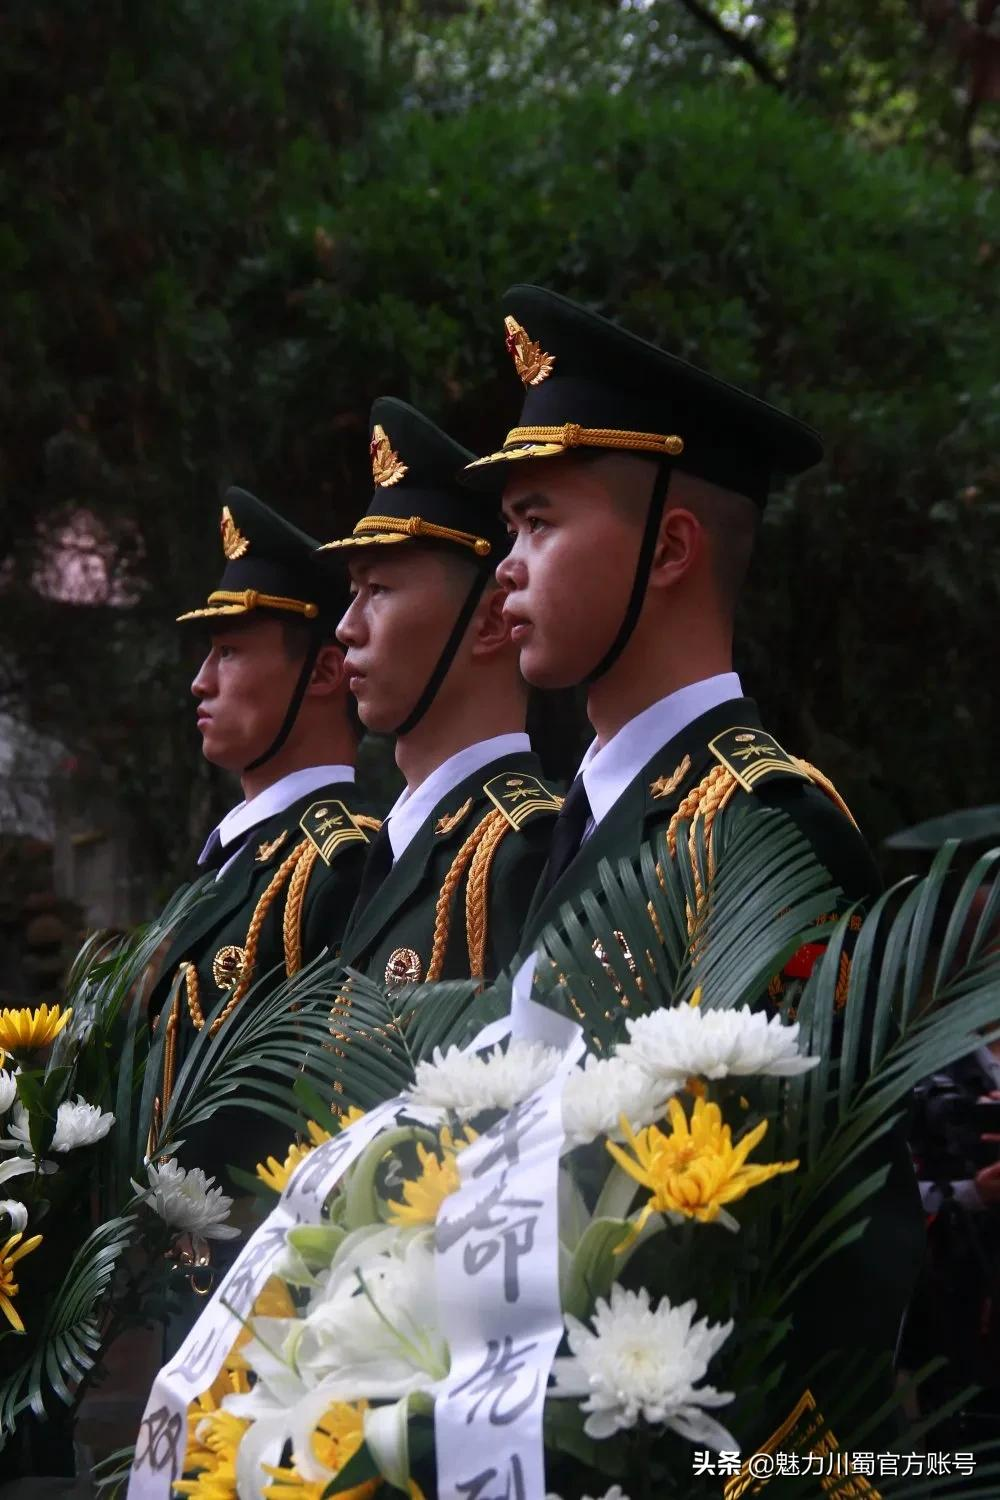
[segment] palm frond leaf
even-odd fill
[[[101,1347],[101,1305],[110,1288],[123,1252],[133,1241],[137,1232],[135,1219],[129,1216],[109,1220],[94,1231],[79,1249],[49,1309],[30,1354],[0,1385],[0,1431],[13,1432],[18,1415],[28,1407],[39,1417],[45,1417],[47,1400],[71,1406],[78,1384],[94,1366]]]

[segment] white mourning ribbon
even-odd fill
[[[342,1175],[378,1133],[394,1124],[406,1102],[397,1097],[366,1113],[364,1117],[309,1154],[295,1171],[275,1209],[249,1239],[175,1356],[157,1375],[141,1422],[127,1494],[129,1500],[170,1500],[173,1482],[181,1476],[187,1438],[188,1404],[212,1385],[285,1246],[287,1231],[298,1224],[319,1224],[325,1202]]]
[[[249,1239],[175,1356],[156,1376],[140,1427],[127,1494],[128,1500],[170,1500],[173,1482],[180,1477],[187,1443],[187,1413],[190,1403],[212,1385],[285,1246],[287,1231],[298,1224],[320,1224],[326,1200],[343,1175],[377,1134],[391,1127],[403,1113],[411,1113],[403,1096],[398,1096],[365,1114],[361,1119],[309,1154],[295,1171],[274,1210]],[[511,1031],[511,1017],[505,1017],[482,1030],[468,1050],[494,1045]]]
[[[561,1048],[564,1054],[554,1078],[506,1115],[456,1158],[462,1186],[441,1205],[436,1226],[436,1279],[440,1324],[451,1354],[449,1376],[436,1388],[434,1409],[438,1500],[542,1500],[546,1492],[542,1417],[550,1368],[564,1330],[559,1286],[558,1171],[563,1136],[561,1098],[566,1078],[585,1049],[581,1027],[530,1000],[535,961],[529,960],[516,975],[510,1020],[515,1037]]]

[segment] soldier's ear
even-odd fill
[[[649,577],[649,589],[663,589],[673,587],[692,571],[706,556],[706,537],[704,525],[692,511],[682,506],[667,508],[662,518]]]
[[[472,653],[474,657],[488,655],[502,649],[510,644],[511,625],[502,612],[507,591],[491,579],[487,586],[473,620],[472,633]]]
[[[328,696],[336,692],[345,681],[344,662],[344,652],[337,646],[329,642],[321,647],[315,662],[307,691],[308,696]]]

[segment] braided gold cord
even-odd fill
[[[446,875],[436,904],[431,956],[425,979],[430,982],[440,979],[444,964],[450,932],[451,918],[451,907],[454,895],[472,860],[481,842],[489,830],[494,813],[490,812],[471,831],[459,849]]]
[[[251,984],[255,967],[261,931],[268,913],[298,864],[308,850],[315,847],[310,839],[304,839],[282,862],[259,899],[248,929],[245,946],[245,956],[240,975],[226,1006],[210,1027],[210,1034],[215,1035],[243,998]],[[189,1014],[195,1029],[200,1031],[206,1024],[200,1001],[200,984],[194,964],[187,963],[184,967]]]
[[[472,859],[466,891],[466,932],[471,978],[482,979],[485,974],[489,911],[489,880],[493,859],[502,840],[512,829],[508,820],[498,811],[494,811],[483,820],[482,826],[489,825]]]
[[[817,785],[834,803],[857,829],[858,826],[848,806],[829,778],[815,767],[803,759],[794,756],[790,757],[796,766],[806,774],[810,781]]]
[[[709,879],[714,870],[714,859],[711,843],[711,833],[715,818],[731,799],[739,787],[738,779],[724,766],[718,763],[681,801],[671,818],[665,836],[670,857],[677,858],[677,827],[681,821],[690,820],[687,848],[695,883],[696,902],[694,909],[687,907],[688,935],[693,935],[704,897],[697,856],[699,820],[702,827]],[[662,881],[662,872],[658,866],[657,871]]]
[[[354,814],[353,817],[355,824],[362,828],[377,832],[382,827],[382,820],[373,816],[362,814]]]
[[[154,1116],[150,1134],[149,1148],[147,1154],[151,1155],[156,1145],[162,1119],[168,1108],[173,1092],[176,1073],[176,1040],[180,1019],[180,990],[176,989],[165,1032],[162,1077],[162,1094],[161,1099],[154,1101]]]
[[[525,442],[555,443],[568,448],[584,446],[614,449],[648,451],[676,457],[683,452],[684,442],[678,435],[628,431],[618,429],[588,428],[575,423],[567,423],[560,426],[524,426],[511,429],[505,440],[505,446]]]
[[[302,913],[305,891],[319,855],[319,848],[310,840],[306,840],[304,848],[291,876],[284,909],[282,929],[286,973],[289,977],[302,968]]]

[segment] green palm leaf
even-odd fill
[[[30,1356],[0,1384],[0,1432],[13,1433],[18,1415],[27,1407],[40,1417],[45,1417],[47,1399],[72,1406],[80,1382],[95,1365],[102,1344],[101,1305],[111,1286],[121,1255],[136,1237],[136,1220],[131,1217],[118,1217],[100,1226],[80,1247],[48,1311]]]

